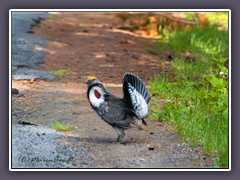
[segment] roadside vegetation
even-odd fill
[[[70,131],[74,129],[74,127],[72,126],[66,125],[66,122],[60,123],[62,122],[56,121],[51,122],[50,124],[52,128],[57,130],[60,131]]]
[[[64,77],[67,76],[67,71],[62,69],[58,70],[51,71],[53,75],[60,77]]]
[[[162,31],[161,38],[157,43],[157,49],[149,50],[150,53],[159,54],[166,52],[170,53],[172,56],[170,63],[171,73],[171,78],[166,78],[165,72],[161,72],[149,81],[150,91],[153,96],[151,102],[151,111],[150,116],[156,120],[169,122],[177,133],[179,133],[180,141],[187,142],[194,147],[202,147],[204,153],[214,156],[214,162],[216,167],[224,168],[228,167],[229,127],[228,110],[228,68],[227,64],[228,58],[228,30],[227,26],[228,14],[220,12],[218,13],[206,13],[205,16],[210,23],[202,25],[195,25],[190,28],[176,29],[170,32],[167,28]],[[196,14],[190,12],[186,14],[189,20]],[[188,54],[189,59],[183,55]]]

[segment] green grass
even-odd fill
[[[175,58],[170,64],[173,69],[174,79],[168,79],[157,75],[151,79],[149,83],[150,87],[150,92],[154,95],[150,103],[150,116],[159,121],[168,121],[179,135],[179,140],[186,142],[193,146],[202,146],[205,153],[212,155],[214,158],[215,167],[228,167],[228,83],[228,79],[219,72],[228,73],[228,70],[223,64],[228,57],[228,33],[211,26],[204,29],[197,27],[191,30],[176,31],[172,33],[168,32],[163,37],[162,42],[158,41],[159,53],[165,50],[177,52],[188,52],[199,55],[197,60],[193,62],[188,62],[180,56]]]
[[[188,142],[194,146],[203,145],[204,151],[217,157],[218,161],[217,166],[224,167],[228,165],[228,123],[228,95],[227,80],[221,78],[214,75],[200,75],[196,72],[188,71],[189,65],[188,63],[181,73],[179,68],[176,72],[176,76],[179,80],[175,82],[169,82],[168,79],[155,76],[150,82],[150,91],[154,96],[156,100],[154,101],[163,100],[166,102],[161,105],[154,105],[151,109],[151,116],[159,121],[165,120],[169,122],[173,125],[174,130],[180,134],[180,140]],[[178,67],[176,64],[180,63],[180,67],[183,67],[183,62],[178,62],[173,66]],[[197,70],[201,73],[203,65]],[[196,67],[192,68],[196,70]]]
[[[52,123],[50,124],[52,128],[57,130],[60,131],[70,131],[74,129],[74,127],[73,126],[69,126],[64,123],[66,122],[61,123],[57,121],[52,121],[54,122],[50,122]]]
[[[217,27],[210,25],[211,26],[203,27],[196,26],[191,30],[185,29],[181,31],[174,30],[176,31],[172,32],[167,31],[169,30],[164,30],[163,33],[163,38],[162,40],[158,42],[159,50],[162,51],[167,50],[181,52],[195,52],[196,54],[200,54],[209,57],[223,58],[228,56],[228,32],[226,31],[220,31]],[[163,42],[167,42],[168,43],[163,43]]]
[[[59,77],[65,77],[67,75],[67,71],[62,69],[58,70],[51,71],[52,74]]]

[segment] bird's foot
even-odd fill
[[[122,134],[118,136],[117,141],[118,142],[120,142],[121,144],[125,144],[127,143],[123,140],[124,136],[124,134],[123,136]]]

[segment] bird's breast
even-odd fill
[[[89,95],[89,100],[92,106],[96,107],[96,108],[100,107],[101,104],[105,102],[104,96],[104,92],[101,88],[96,86],[97,87],[94,87],[90,90]]]

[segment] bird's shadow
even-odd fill
[[[99,137],[95,137],[93,138],[89,137],[87,138],[79,138],[78,137],[79,141],[87,143],[105,144],[109,144],[108,145],[112,144],[112,145],[116,144],[120,144],[124,145],[134,143],[138,143],[132,139],[134,138],[127,138],[121,143],[117,141],[117,138],[107,138]]]
[[[116,138],[96,137],[68,137],[68,141],[73,143],[76,142],[92,143],[97,144],[109,144],[107,145],[113,144],[111,145],[118,144],[124,144],[122,145],[131,144],[142,144],[144,141],[143,140],[138,138],[139,137],[125,137],[123,143],[121,143],[117,141],[117,136]]]
[[[112,139],[114,138],[108,138],[97,137],[93,138],[88,138],[84,140],[87,141],[91,143],[107,144],[117,144],[120,142],[117,142],[117,138]]]

